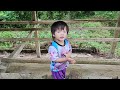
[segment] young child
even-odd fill
[[[66,39],[69,31],[69,27],[68,26],[65,22],[61,21],[56,21],[58,22],[54,22],[51,27],[51,31],[53,40],[50,46],[49,45],[48,53],[50,54],[50,58],[51,62],[50,65],[50,69],[52,73],[53,78],[56,79],[65,79],[66,73],[66,68],[68,67],[69,63],[74,64],[75,62],[75,60],[71,58],[72,48],[68,40]]]

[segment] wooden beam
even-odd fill
[[[16,48],[8,57],[9,58],[14,58],[18,56],[18,55],[22,50],[27,42],[24,42]],[[29,37],[33,36],[32,35],[32,30],[28,36]]]
[[[0,24],[51,24],[56,21],[59,21],[57,20],[42,20],[40,21],[0,21]],[[93,20],[89,19],[77,19],[73,20],[61,20],[64,21],[67,23],[78,23],[87,21],[88,22],[99,22],[112,21],[112,22],[115,21],[115,22],[118,20],[114,20],[110,19],[112,20],[104,19],[91,19]]]
[[[40,44],[38,40],[36,40],[35,41],[35,43],[37,56],[39,59],[41,57]],[[37,12],[36,11],[32,11],[32,19],[33,21],[37,21]],[[38,37],[38,31],[35,31],[34,35],[35,37],[35,39],[39,38]],[[36,27],[36,25],[33,26]]]
[[[120,30],[120,27],[81,27],[73,28],[75,27],[70,27],[70,30]]]
[[[72,31],[73,30],[120,30],[120,27],[76,27],[78,28],[74,27],[73,27],[68,28]],[[50,28],[40,28],[34,27],[32,28],[0,28],[0,31],[32,31],[30,30],[34,31],[39,30],[37,31],[50,30]]]
[[[69,38],[71,39],[67,38],[71,41],[78,42],[89,42],[93,41],[104,42],[109,42],[120,41],[120,38],[77,38],[73,39]]]
[[[33,31],[40,30],[44,30],[41,28],[0,28],[0,31]]]
[[[74,60],[76,60],[76,64],[98,64],[113,65],[120,65],[120,59],[112,59],[98,58],[84,57],[74,57]],[[1,60],[2,62],[11,63],[15,62],[18,63],[38,63],[45,64],[49,64],[50,62],[49,58],[45,57],[37,58],[29,58],[25,59],[24,57],[20,58],[2,58]]]
[[[68,38],[70,41],[75,42],[89,42],[93,41],[104,42],[115,42],[116,40],[116,42],[120,41],[120,38]],[[52,38],[0,38],[0,42],[11,41],[35,41],[39,40],[44,41],[44,40],[48,41],[52,41]]]
[[[100,22],[111,21],[118,21],[115,19],[75,19],[72,21],[92,21],[92,22],[96,21]]]

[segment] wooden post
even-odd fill
[[[117,42],[112,42],[111,52],[110,53],[109,58],[113,58],[114,56],[115,49],[117,45]],[[120,30],[114,30],[114,38],[118,38],[120,33]],[[116,25],[118,27],[120,27],[120,11],[119,14],[118,21]]]
[[[37,56],[39,59],[41,57],[40,44],[38,40],[36,40],[35,39],[35,43]],[[32,14],[32,21],[37,21],[37,14],[36,16],[37,12],[35,11],[33,11]],[[38,31],[34,31],[36,32],[34,34],[36,39],[38,38]],[[36,27],[35,25],[34,27]]]

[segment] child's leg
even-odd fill
[[[54,72],[52,70],[52,72],[53,79],[65,79],[66,73],[66,68],[60,71],[56,72]]]

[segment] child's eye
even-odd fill
[[[66,33],[65,29],[63,32]]]

